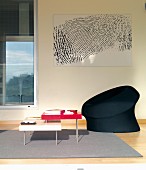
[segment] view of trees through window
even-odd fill
[[[17,42],[10,41],[6,42],[6,96],[5,101],[7,104],[12,103],[18,103],[22,104],[25,103],[29,103],[29,104],[34,102],[34,78],[33,59],[33,42]]]

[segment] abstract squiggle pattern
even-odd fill
[[[100,14],[98,15],[94,15],[83,17],[78,17],[71,20],[67,20],[63,23],[57,26],[54,26],[54,30],[53,34],[54,40],[54,54],[57,66],[58,65],[63,65],[81,62],[85,59],[87,59],[90,55],[94,55],[102,52],[110,48],[117,49],[115,50],[120,51],[131,50],[132,46],[132,35],[131,20],[129,16],[130,15],[110,14]]]

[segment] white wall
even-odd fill
[[[137,118],[142,119],[146,119],[146,106],[145,108],[146,100],[146,32],[146,11],[144,7],[145,0],[38,0],[38,107],[34,109],[4,110],[0,110],[0,120],[20,120],[29,115],[35,116],[36,115],[40,115],[44,110],[52,108],[71,109],[76,109],[80,110],[83,104],[87,99],[96,94],[113,87],[121,85],[132,85],[139,91],[141,96],[136,106],[136,114]],[[55,67],[53,59],[53,14],[132,14],[133,45],[132,52],[132,66],[128,67]]]

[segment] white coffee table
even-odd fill
[[[29,131],[29,132],[34,131],[56,131],[56,146],[57,144],[57,131],[61,131],[62,130],[61,126],[61,122],[60,120],[58,121],[49,121],[45,122],[47,121],[37,119],[36,121],[35,119],[36,123],[35,125],[21,125],[20,123],[19,127],[19,131],[23,131],[24,133],[24,145],[26,145],[26,132]],[[28,121],[30,120],[28,119],[27,119]],[[26,122],[26,119],[25,120]]]

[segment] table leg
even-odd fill
[[[24,130],[24,145],[26,145],[26,132]]]
[[[78,120],[76,118],[76,138],[78,144]]]
[[[57,144],[57,139],[58,141],[57,136],[57,130],[56,133],[56,146]]]

